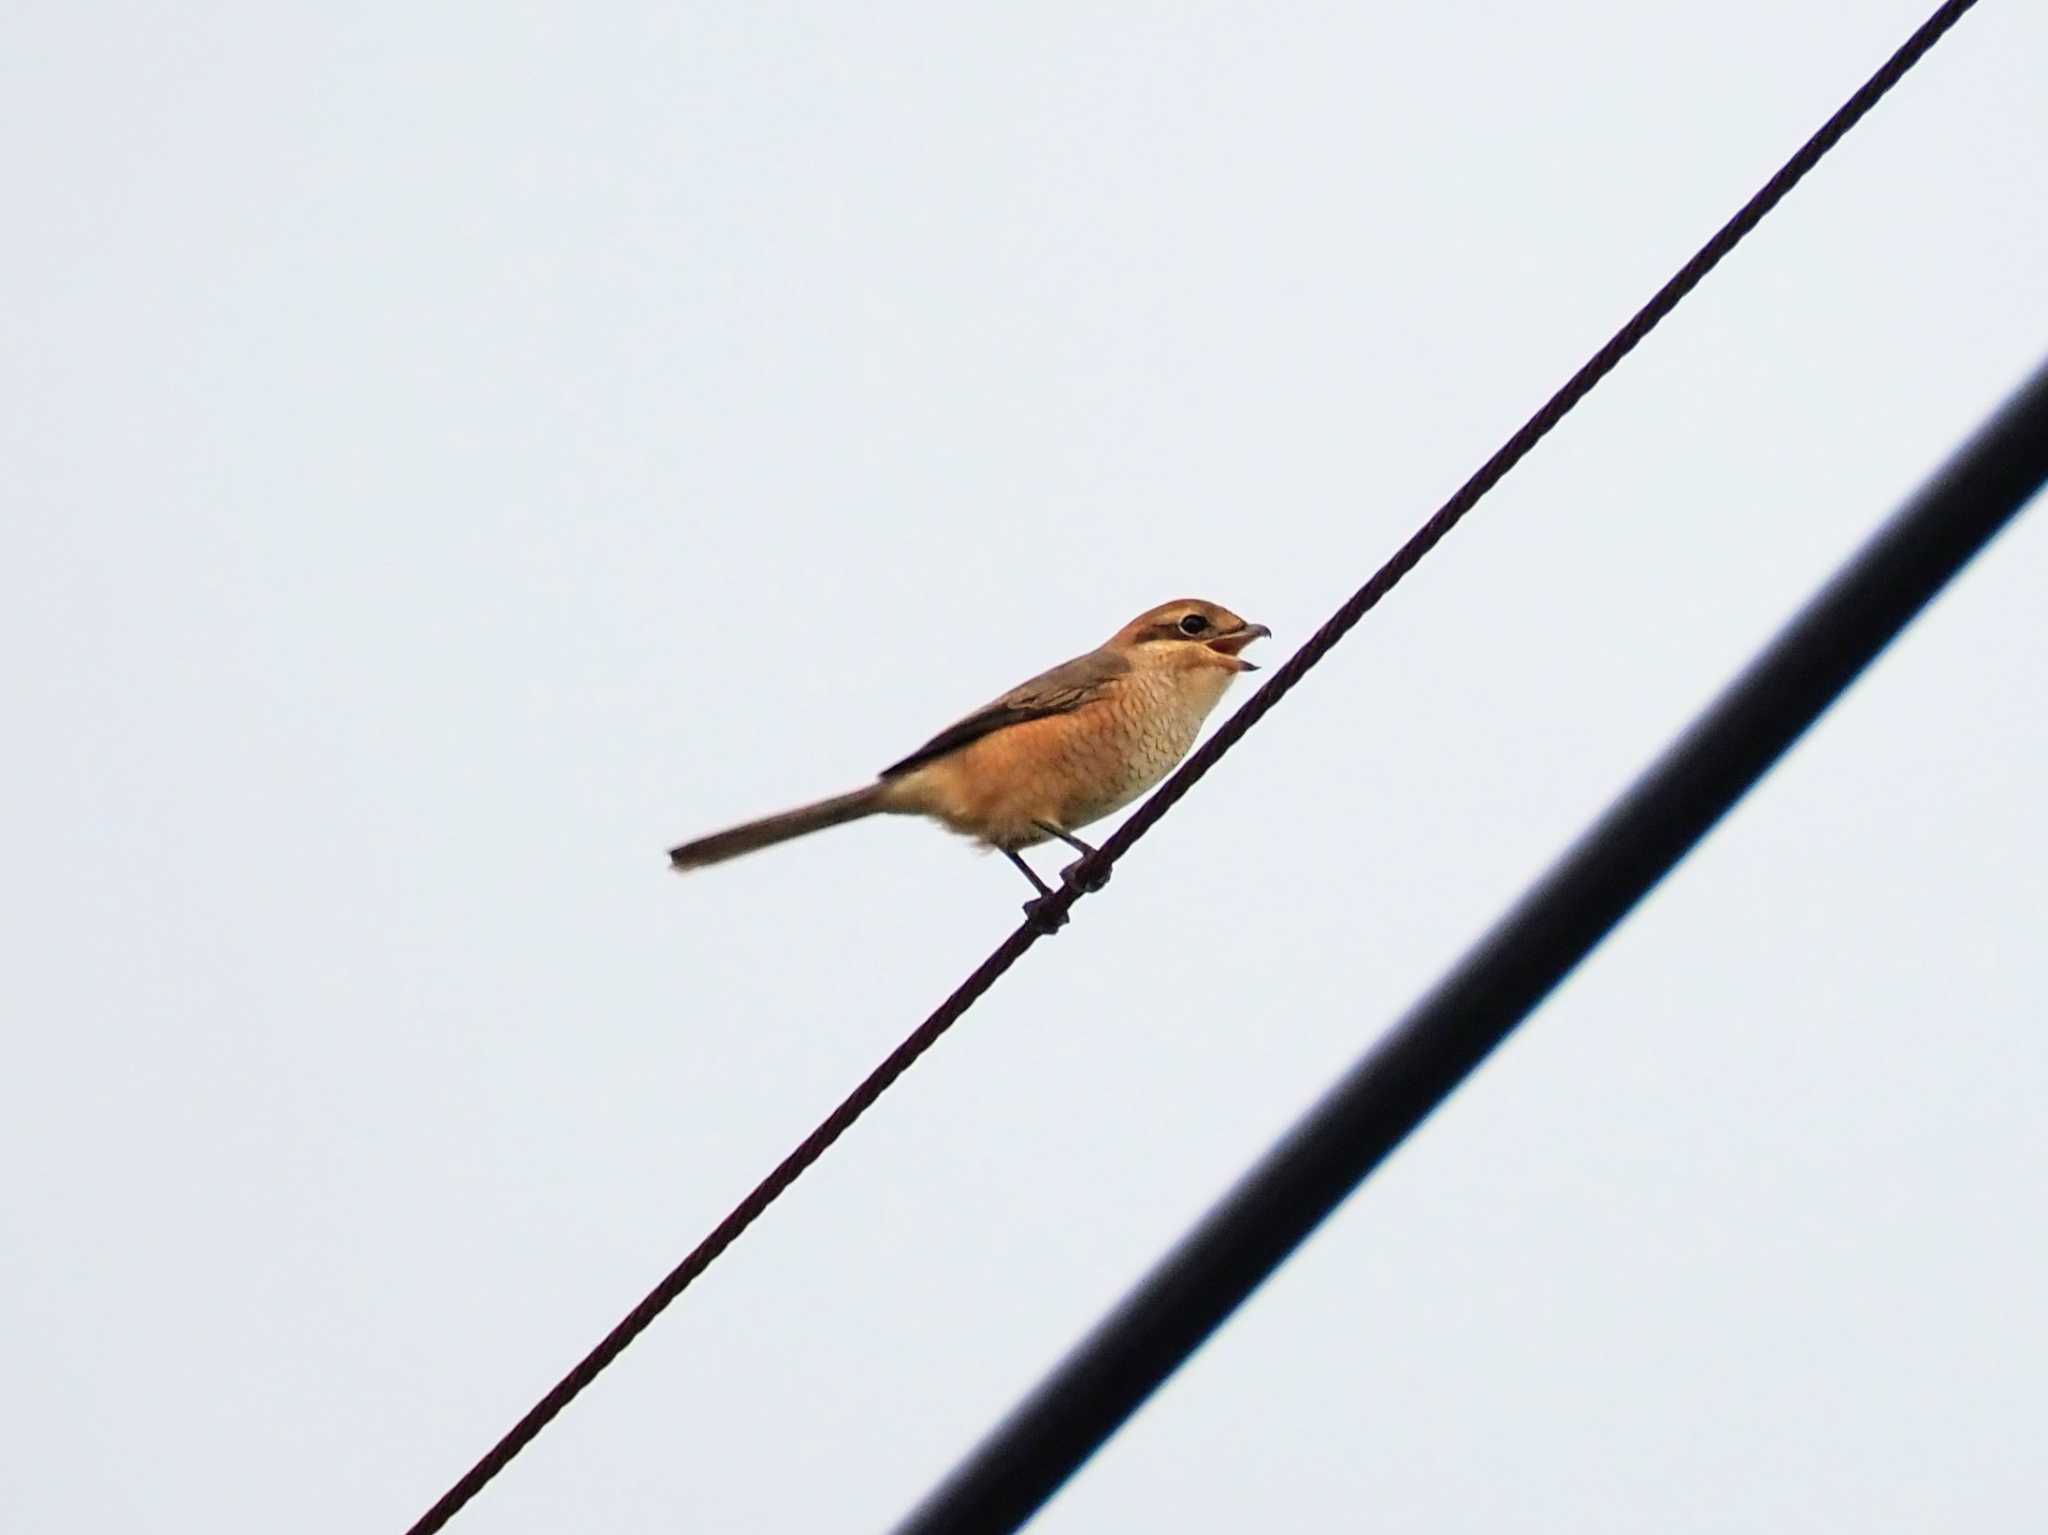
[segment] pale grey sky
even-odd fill
[[[0,1077],[0,1525],[17,1531],[402,1530],[1013,926],[1015,872],[921,825],[872,822],[679,881],[661,854],[677,838],[856,783],[971,705],[1181,593],[1222,600],[1294,646],[1904,38],[1930,0],[1710,6],[495,6],[15,5],[0,24],[6,601],[8,1069]],[[2048,349],[2048,10],[1986,0],[1787,206],[1081,908],[453,1526],[462,1532],[871,1530],[895,1518],[1638,768],[1835,563]],[[2048,522],[2037,509],[1989,552],[1608,947],[1045,1512],[1044,1531],[2018,1529],[2043,1503],[2043,1014]]]

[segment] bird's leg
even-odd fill
[[[1022,858],[1016,850],[1007,847],[1002,849],[1005,855],[1025,876],[1040,894],[1022,905],[1024,912],[1042,934],[1049,936],[1063,927],[1068,919],[1066,912],[1053,913],[1046,904],[1053,899],[1054,892]]]
[[[1098,892],[1108,884],[1112,871],[1106,867],[1091,871],[1085,879],[1079,877],[1078,872],[1088,860],[1098,854],[1098,849],[1061,828],[1044,821],[1034,821],[1034,825],[1040,830],[1078,850],[1084,857],[1062,870],[1063,879],[1090,893]]]

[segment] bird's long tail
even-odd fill
[[[686,871],[731,859],[790,839],[885,811],[883,796],[887,786],[878,782],[853,792],[743,824],[670,849],[670,857],[675,870]]]

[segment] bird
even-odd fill
[[[878,814],[920,815],[1006,855],[1039,892],[1023,908],[1041,931],[1054,931],[1066,918],[1047,909],[1054,891],[1021,856],[1021,850],[1058,839],[1083,855],[1062,876],[1091,892],[1107,882],[1108,871],[1082,869],[1096,849],[1075,832],[1129,804],[1159,782],[1189,751],[1203,723],[1238,674],[1259,669],[1240,652],[1272,631],[1212,602],[1186,597],[1150,608],[1123,626],[1100,647],[1040,673],[944,729],[861,788],[680,844],[669,851],[672,868],[689,872],[805,835]]]

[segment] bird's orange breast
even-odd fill
[[[891,781],[891,808],[933,815],[952,829],[998,847],[1021,848],[1048,840],[1036,823],[1046,822],[1072,832],[1124,807],[1161,780],[1185,755],[1232,676],[1221,668],[1163,669],[1133,672],[1095,700],[1069,712],[1008,726]]]

